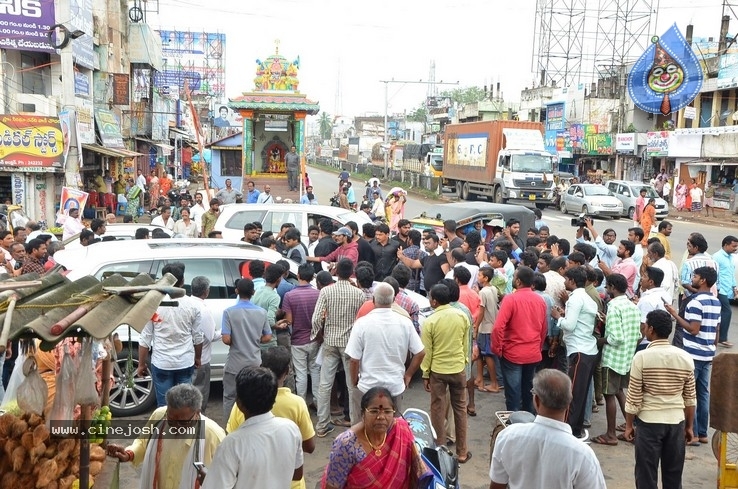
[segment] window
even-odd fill
[[[275,233],[278,233],[282,225],[286,223],[292,223],[296,228],[302,232],[302,218],[303,214],[300,212],[278,212],[274,211],[269,213],[263,222],[264,230],[270,230]]]
[[[220,150],[221,160],[221,176],[229,176],[240,177],[242,174],[242,153],[238,150]]]
[[[22,93],[31,94],[47,95],[46,84],[45,80],[48,79],[50,72],[49,61],[50,63],[50,54],[25,51],[21,53],[21,66],[20,75],[21,79]]]
[[[136,261],[122,262],[106,265],[100,268],[94,276],[99,280],[103,280],[115,274],[119,274],[129,279],[137,276],[142,273],[150,273],[150,271],[154,260],[148,260],[144,261]]]
[[[185,266],[184,287],[188,295],[191,294],[191,283],[193,278],[197,276],[206,276],[210,281],[210,290],[209,299],[223,299],[228,298],[226,284],[223,259],[211,258],[213,259],[181,259],[163,260],[159,262],[156,276],[161,277],[163,268],[167,263],[174,262],[182,262]]]
[[[252,211],[240,211],[234,214],[228,221],[225,226],[227,229],[238,229],[243,230],[244,224],[255,222],[263,222],[265,211],[256,210]],[[270,229],[265,226],[265,230]]]

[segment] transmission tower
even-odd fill
[[[599,0],[595,19],[592,15],[595,30],[594,43],[594,57],[591,76],[598,81],[618,80],[612,84],[613,88],[620,88],[623,70],[629,64],[634,62],[648,47],[656,25],[656,18],[659,6],[659,0]]]
[[[533,71],[538,74],[541,85],[565,87],[579,83],[584,52],[586,8],[587,0],[537,0],[536,9],[536,30],[534,38]]]

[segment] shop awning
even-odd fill
[[[117,148],[108,148],[100,145],[94,144],[82,144],[83,149],[95,152],[106,156],[124,158],[130,158],[138,156],[144,156],[143,154],[125,149]]]
[[[738,161],[723,161],[719,162],[713,161],[696,161],[687,163],[688,166],[734,166],[738,165]]]
[[[151,140],[149,139],[137,137],[136,140],[145,142],[151,145],[156,146],[160,148],[164,151],[168,151],[170,152],[174,150],[174,146],[169,145],[165,143]]]

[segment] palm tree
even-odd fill
[[[330,140],[332,136],[333,122],[329,114],[325,112],[321,112],[319,119],[319,132],[322,140]]]

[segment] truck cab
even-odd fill
[[[494,202],[505,203],[512,201],[526,201],[538,204],[552,204],[554,197],[553,156],[544,150],[540,132],[535,130],[503,128],[505,147],[498,153],[495,181],[497,185]]]

